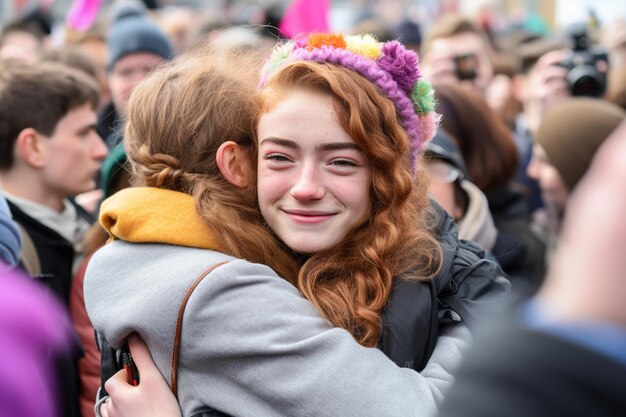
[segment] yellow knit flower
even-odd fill
[[[357,35],[347,36],[346,39],[347,48],[350,52],[361,55],[370,59],[375,60],[379,58],[382,55],[381,50],[381,43],[377,41],[374,37],[368,34],[361,35]]]

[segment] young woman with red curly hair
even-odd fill
[[[253,180],[245,168],[246,156],[257,155],[256,196],[262,217],[297,268],[292,276],[278,254],[254,258],[278,270],[317,308],[305,314],[289,294],[272,282],[246,279],[253,273],[232,262],[213,271],[207,280],[219,289],[205,288],[192,311],[186,311],[183,339],[191,346],[180,356],[178,399],[185,416],[214,410],[231,415],[433,415],[471,337],[465,321],[477,312],[460,300],[498,298],[506,288],[497,266],[481,258],[478,247],[462,245],[455,237],[453,222],[439,209],[432,207],[427,194],[427,180],[419,159],[420,146],[432,136],[435,124],[431,90],[419,77],[417,57],[395,42],[379,43],[367,36],[312,38],[278,47],[265,68],[252,143],[226,142],[202,156],[208,161],[215,154],[215,167],[224,177],[220,180],[247,189]],[[165,326],[138,319],[120,321],[100,290],[105,284],[92,288],[93,300],[87,306],[95,326],[113,345],[119,345],[133,330],[141,334],[162,373],[168,375],[171,344]],[[119,373],[108,386],[113,399],[104,408],[111,415],[169,415],[163,398],[151,398],[158,386],[140,350],[140,373],[149,375],[137,388],[124,386]],[[133,120],[142,102],[144,118],[156,117],[153,105],[168,106],[168,100],[148,99],[145,94],[162,94],[166,87],[153,88],[139,86],[131,102],[127,132],[129,157],[140,170],[152,160],[149,147],[132,145],[142,137],[142,126]],[[203,221],[231,238],[209,248],[249,259],[251,255],[228,248],[236,246],[243,221],[256,221],[239,217],[224,227],[215,212],[224,196],[208,191],[204,194],[193,193]],[[174,171],[184,171],[185,159],[198,157],[184,148],[172,158],[159,156],[160,177],[170,177]],[[367,347],[377,347],[398,365],[423,372],[403,372]],[[181,238],[152,236],[149,241],[181,245]],[[179,90],[179,97],[202,96],[191,86]],[[222,254],[207,257],[203,265],[229,257]],[[187,175],[190,186],[200,181],[204,174]],[[187,118],[181,103],[170,108]],[[170,135],[150,134],[150,141],[159,136],[172,140]],[[97,255],[91,269],[102,268]],[[157,130],[173,130],[163,121]],[[126,237],[137,243],[137,232]],[[159,152],[179,148],[170,144]],[[229,136],[220,134],[214,139],[222,141]],[[159,73],[146,82],[158,82]],[[171,180],[166,188],[182,184]],[[120,227],[116,238],[125,239]],[[120,212],[111,224],[119,224]],[[224,101],[211,101],[216,108]]]

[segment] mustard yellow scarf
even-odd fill
[[[121,190],[103,202],[101,207],[99,219],[101,224],[110,235],[110,240],[117,239],[135,243],[161,243],[206,249],[220,250],[214,232],[202,220],[195,209],[193,198],[187,194],[179,192],[151,187],[139,187]]]

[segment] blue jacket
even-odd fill
[[[21,247],[21,237],[18,229],[15,223],[12,219],[4,194],[0,191],[0,261],[4,262],[12,266],[17,265]]]

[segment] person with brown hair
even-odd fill
[[[98,108],[100,111],[110,100],[110,92],[107,77],[106,65],[108,57],[107,44],[104,28],[100,25],[96,25],[86,32],[66,32],[66,36],[68,44],[80,51],[89,57],[94,65],[96,70],[96,77],[101,93],[100,102]]]
[[[422,45],[422,63],[425,77],[434,83],[448,82],[465,84],[483,94],[492,80],[494,69],[492,62],[494,53],[490,40],[482,29],[466,18],[460,15],[448,14],[439,19],[429,30]]]
[[[20,255],[20,263],[29,274],[41,280],[68,307],[73,268],[82,259],[84,234],[94,220],[91,216],[71,198],[95,187],[95,176],[108,150],[95,130],[98,90],[95,81],[86,74],[60,64],[45,62],[34,65],[17,62],[3,62],[0,66],[0,174],[3,189],[14,220],[20,226],[24,250]],[[63,416],[78,416],[76,377],[76,364],[73,359],[59,368],[62,375]]]
[[[543,277],[543,247],[540,241],[530,230],[530,213],[524,195],[513,187],[512,181],[517,170],[518,158],[517,149],[511,133],[506,125],[489,107],[477,92],[458,85],[445,83],[435,85],[435,94],[437,101],[437,110],[442,116],[442,127],[457,143],[467,167],[469,179],[486,195],[495,225],[499,232],[494,248],[493,253],[513,281],[525,286],[529,284],[532,292]]]
[[[138,87],[130,101],[126,145],[133,167],[149,188],[124,190],[103,204],[102,220],[115,240],[96,253],[88,269],[85,289],[87,309],[96,328],[116,347],[134,330],[145,339],[162,374],[168,374],[178,300],[200,271],[220,260],[231,260],[196,287],[185,313],[181,349],[179,399],[185,416],[210,409],[233,415],[432,415],[470,338],[467,325],[478,312],[462,304],[469,286],[487,303],[507,291],[498,266],[481,258],[479,251],[456,240],[451,219],[430,210],[425,177],[418,155],[420,146],[432,136],[435,118],[430,87],[420,82],[416,55],[395,42],[379,43],[369,36],[312,35],[304,45],[290,43],[277,47],[264,69],[259,109],[244,86],[204,62],[199,69],[185,60],[159,71]],[[266,268],[229,257],[224,252],[269,265],[298,288],[278,279]],[[436,296],[458,305],[461,310],[437,309]],[[381,355],[380,349],[401,366],[423,371],[406,373]],[[258,175],[248,162],[258,154]],[[460,290],[446,299],[444,293],[454,285]],[[157,304],[162,322],[152,321]],[[113,400],[103,409],[116,412]],[[253,186],[257,179],[259,212]],[[202,217],[193,216],[194,201]],[[107,388],[119,393],[119,387],[107,383]],[[178,124],[167,118],[176,111]],[[403,61],[404,71],[394,72]],[[159,298],[145,303],[146,296]],[[183,215],[187,223],[175,222]]]
[[[22,20],[15,20],[4,25],[0,34],[0,59],[4,60],[8,59],[15,60],[30,64],[34,64],[40,60],[44,47],[45,35],[36,24]]]
[[[434,86],[437,103],[437,110],[442,116],[441,127],[448,132],[458,144],[468,169],[469,177],[485,194],[489,196],[508,186],[513,178],[518,164],[517,150],[510,131],[507,127],[488,106],[484,99],[477,93],[461,86],[447,83],[435,83]]]

